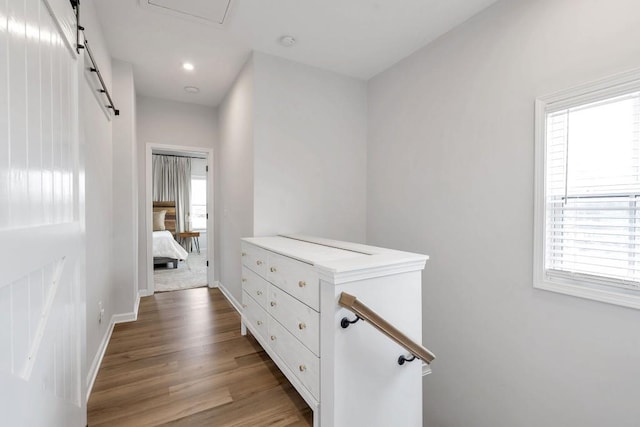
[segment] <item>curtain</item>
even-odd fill
[[[175,201],[176,205],[176,230],[178,233],[190,230],[189,214],[191,198],[191,158],[183,157],[160,155],[153,154],[152,159],[153,193],[153,201]]]

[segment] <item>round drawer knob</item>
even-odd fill
[[[271,301],[270,304],[271,307],[275,307],[277,305],[275,301]]]
[[[263,294],[263,292],[259,290],[255,293],[257,293],[258,296],[259,294],[259,296]]]
[[[298,286],[301,288],[306,286],[306,282],[304,281],[299,281]]]
[[[300,372],[302,372],[306,371],[306,366],[304,365],[300,365],[299,368]]]
[[[298,326],[300,330],[302,330],[306,328],[306,324],[301,322]]]
[[[242,278],[241,280],[242,282],[246,282],[248,280],[246,278]]]
[[[241,256],[244,257],[247,255],[245,252],[242,252]]]
[[[256,264],[259,266],[263,264],[263,262],[259,260],[258,260],[257,259]]]
[[[258,326],[262,325],[264,323],[262,321],[258,320],[257,323]]]
[[[270,270],[272,272],[276,272],[277,271],[275,267],[271,267]]]
[[[270,338],[273,342],[274,341],[276,340],[276,336],[272,335],[271,334]]]

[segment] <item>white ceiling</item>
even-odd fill
[[[95,0],[101,25],[113,57],[132,63],[137,91],[143,95],[213,106],[220,103],[251,51],[255,50],[358,78],[368,79],[430,42],[497,0],[233,0],[223,25],[202,22],[141,6],[138,0]],[[190,10],[207,10],[213,0],[179,0]],[[299,41],[294,47],[283,47],[277,41],[284,34],[292,35]],[[185,61],[191,61],[197,69],[186,73],[180,66]],[[185,93],[183,86],[197,86],[202,90],[197,94]]]

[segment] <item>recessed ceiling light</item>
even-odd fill
[[[279,42],[282,46],[289,47],[294,46],[297,42],[297,41],[293,36],[289,35],[285,35],[281,37],[280,36]]]
[[[199,93],[200,89],[198,87],[192,86],[185,86],[184,89],[187,92],[193,94]]]
[[[182,64],[182,66],[184,70],[191,71],[195,70],[194,69],[194,65],[192,63],[186,62]]]

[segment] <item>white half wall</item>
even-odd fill
[[[138,287],[143,290],[147,290],[147,234],[145,196],[146,165],[145,158],[145,150],[148,143],[190,147],[200,147],[213,150],[217,140],[218,132],[217,110],[211,107],[164,100],[142,96],[137,96],[138,184],[138,262],[139,268]]]
[[[289,233],[301,233],[364,243],[366,226],[366,160],[367,104],[366,85],[364,81],[257,52],[254,55],[255,76],[254,175],[254,232],[256,236]]]
[[[640,3],[634,0],[540,0],[536,1],[501,1],[369,82],[368,227],[368,243],[431,255],[423,275],[423,343],[438,356],[424,382],[424,426],[633,426],[639,421],[638,382],[640,375],[640,336],[637,332],[640,311],[533,289],[532,282],[534,127],[534,103],[535,97],[640,66]]]

